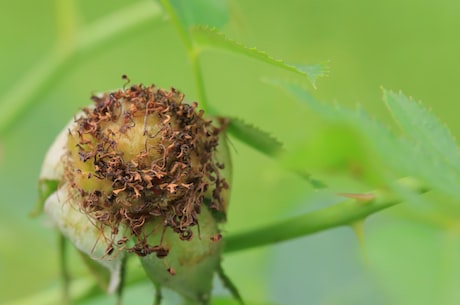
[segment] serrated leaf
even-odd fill
[[[438,190],[454,198],[460,198],[460,179],[453,169],[445,164],[436,154],[428,153],[426,149],[420,145],[413,145],[413,143],[404,137],[398,137],[383,125],[370,118],[364,111],[348,109],[337,105],[330,105],[316,101],[310,94],[310,93],[300,86],[292,83],[274,80],[272,84],[282,89],[302,102],[324,118],[332,122],[341,122],[353,127],[359,132],[366,137],[366,146],[374,148],[364,153],[381,165],[376,168],[378,174],[387,180],[395,178],[395,175],[402,176],[412,176],[424,182],[430,187]],[[305,139],[307,146],[310,139]]]
[[[329,74],[329,70],[328,65],[323,63],[324,64],[312,64],[308,65],[302,64],[293,64],[293,66],[297,68],[299,70],[304,72],[309,80],[315,88],[316,80],[321,77],[325,77]]]
[[[397,136],[386,127],[372,119],[364,112],[345,108],[338,105],[330,105],[316,101],[309,92],[300,86],[289,82],[271,81],[271,83],[281,88],[308,106],[324,118],[333,122],[343,122],[354,127],[366,137],[367,146],[372,146],[375,160],[381,164],[376,170],[387,179],[394,179],[395,175],[404,176],[412,176],[426,183],[428,187],[438,190],[454,198],[460,198],[460,177],[452,165],[445,162],[446,159],[455,161],[455,153],[451,151],[447,154],[440,154],[436,145],[446,145],[445,149],[455,150],[453,140],[449,134],[436,119],[430,118],[426,110],[417,105],[406,105],[410,111],[402,112],[397,116],[409,116],[412,111],[426,118],[422,120],[404,117],[400,119],[412,121],[412,123],[404,122],[410,141],[406,138]],[[423,139],[430,145],[419,143],[414,146],[413,137],[417,137],[418,141]],[[394,103],[408,102],[401,97],[399,101],[395,100],[391,101],[393,107],[398,107]],[[418,124],[428,126],[421,128],[423,135],[420,130],[415,130]],[[431,128],[435,128],[432,134],[426,134]],[[436,142],[436,137],[440,138],[440,143]],[[409,108],[414,106],[418,109]]]
[[[384,102],[398,124],[407,137],[411,139],[416,144],[423,148],[427,153],[431,153],[442,158],[446,165],[454,167],[460,173],[460,156],[458,147],[452,135],[447,127],[443,125],[436,117],[427,111],[420,103],[408,98],[401,93],[398,94],[384,89]]]
[[[204,27],[196,27],[191,30],[191,35],[195,43],[202,48],[217,48],[247,56],[254,59],[264,62],[273,66],[299,74],[308,78],[314,88],[316,85],[316,81],[319,77],[327,75],[328,70],[326,65],[322,64],[315,64],[311,65],[301,64],[289,64],[279,59],[272,57],[265,52],[259,50],[254,47],[250,48],[234,40],[229,38],[214,28]]]
[[[170,2],[176,12],[178,17],[185,28],[191,28],[192,26],[203,25],[220,28],[228,22],[229,18],[229,12],[228,1],[224,0],[170,0]]]
[[[279,158],[284,152],[282,143],[266,132],[253,125],[248,124],[240,119],[234,118],[230,118],[227,127],[227,131],[236,138],[254,149],[272,158]],[[323,188],[327,186],[322,181],[312,178],[310,174],[303,169],[288,167],[287,169],[294,172],[302,178],[306,180],[315,188]]]
[[[231,134],[236,138],[246,144],[258,151],[271,157],[277,157],[283,151],[282,145],[280,142],[268,133],[252,125],[245,123],[243,120],[235,118],[230,118],[227,127],[227,131]]]
[[[314,111],[327,122],[324,126],[319,126],[314,130],[310,132],[310,136],[299,140],[297,149],[292,151],[285,157],[285,161],[291,166],[297,165],[310,172],[318,169],[324,172],[345,172],[357,179],[369,184],[373,187],[380,187],[389,174],[382,164],[383,160],[379,152],[384,147],[397,147],[396,140],[389,135],[387,130],[369,119],[362,111],[343,108],[338,105],[334,105],[318,102],[308,91],[298,84],[276,80],[267,80],[267,82],[283,90],[297,99],[303,106],[307,106]],[[376,145],[370,144],[372,138],[379,138],[383,140]]]

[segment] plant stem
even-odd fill
[[[360,194],[356,195],[348,194],[344,195],[347,199],[333,206],[292,218],[282,222],[257,229],[244,233],[232,235],[225,237],[226,245],[224,249],[225,253],[229,253],[276,243],[312,234],[321,231],[341,226],[350,225],[363,220],[372,214],[397,204],[401,203],[401,199],[389,192],[380,190],[364,195]],[[85,279],[75,280],[72,286],[72,299],[75,301],[82,301],[94,296],[103,294],[102,290],[95,289],[96,285],[93,280]],[[56,300],[58,300],[59,292],[58,288],[54,288],[15,302],[6,303],[5,305],[43,305],[56,304]],[[405,178],[399,180],[392,189],[404,188],[407,191],[415,193],[423,193],[428,191],[416,181],[409,178]],[[141,271],[133,273],[134,277],[129,280],[128,286],[138,283],[146,279]]]
[[[400,198],[389,192],[378,190],[365,195],[366,199],[362,200],[362,195],[354,195],[350,194],[346,195],[347,199],[341,203],[286,220],[281,222],[247,232],[233,235],[226,237],[225,253],[229,253],[272,244],[305,236],[321,231],[337,227],[349,225],[363,220],[370,215],[379,211],[395,205],[401,202]],[[398,187],[404,187],[412,192],[421,193],[426,191],[418,182],[409,178],[405,178],[398,181]]]
[[[191,65],[192,71],[196,86],[198,99],[200,107],[207,112],[207,108],[208,103],[207,101],[203,75],[201,67],[199,63],[199,59],[200,49],[195,46],[189,34],[187,29],[184,25],[180,20],[169,0],[160,0],[170,18],[171,22],[176,29],[184,44],[187,50],[187,52]]]
[[[62,285],[62,304],[65,305],[70,304],[70,292],[69,294],[70,288],[70,276],[68,271],[67,250],[67,242],[66,238],[63,234],[59,233],[58,232],[59,243],[58,241],[59,249],[59,258],[61,275]]]
[[[205,88],[203,75],[201,67],[199,63],[199,54],[195,49],[191,49],[189,52],[189,57],[191,62],[192,70],[194,77],[197,89],[197,94],[200,107],[205,111],[209,110],[208,109],[207,105],[208,105],[207,101]]]
[[[165,0],[161,0],[161,2],[165,10],[169,16],[171,22],[178,32],[178,33],[185,45],[187,49],[188,50],[189,50],[193,49],[193,45],[188,33],[186,29],[179,19],[173,7],[170,2],[171,1]]]

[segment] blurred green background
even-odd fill
[[[315,63],[329,61],[331,72],[329,77],[320,79],[314,95],[323,100],[351,105],[358,103],[375,117],[387,121],[388,117],[381,101],[381,87],[402,91],[419,99],[449,126],[455,135],[460,134],[457,100],[460,75],[460,3],[455,1],[360,1],[292,1],[232,1],[228,3],[231,18],[223,30],[228,36],[292,63]],[[127,74],[133,82],[154,83],[161,87],[177,87],[191,100],[196,99],[195,85],[184,47],[175,30],[161,14],[90,51],[78,54],[20,116],[0,138],[0,303],[11,301],[57,286],[58,276],[56,235],[48,226],[45,218],[31,219],[28,215],[37,199],[37,180],[44,155],[55,136],[76,111],[89,103],[91,93],[121,87],[121,74]],[[460,246],[459,229],[449,230],[434,222],[422,222],[413,216],[414,207],[402,207],[391,209],[371,218],[367,225],[366,242],[361,248],[351,230],[347,228],[333,230],[279,245],[232,254],[224,257],[224,267],[247,300],[283,304],[457,304],[460,300]],[[223,52],[208,52],[200,59],[204,68],[206,89],[211,105],[224,114],[241,117],[269,131],[285,142],[294,145],[300,134],[308,136],[309,130],[296,130],[296,102],[279,91],[260,81],[262,77],[294,77],[289,73],[243,57]],[[249,229],[326,204],[320,193],[315,193],[307,183],[284,171],[271,160],[233,140],[234,180],[229,220],[224,233]],[[5,103],[12,89],[21,92],[21,80],[52,50],[58,34],[56,3],[63,0],[11,1],[0,0],[0,71],[0,103]],[[154,2],[113,0],[105,1],[77,0],[78,21],[83,27],[139,3],[145,3],[147,9],[158,10]],[[73,259],[76,276],[86,274],[86,270]],[[311,114],[311,128],[315,126],[315,117]]]

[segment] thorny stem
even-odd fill
[[[371,193],[373,198],[366,200],[355,198],[350,198],[338,204],[315,211],[274,224],[263,227],[247,232],[228,236],[226,239],[225,253],[229,253],[267,245],[302,237],[332,228],[349,225],[364,220],[367,216],[400,203],[401,199],[393,194],[385,191],[379,190]],[[419,183],[409,178],[405,178],[398,181],[398,187],[402,186],[416,193],[422,193],[426,191]]]
[[[0,97],[0,136],[4,136],[14,125],[18,123],[21,116],[33,106],[34,102],[46,93],[47,89],[69,71],[78,54],[90,52],[113,41],[118,37],[127,32],[134,32],[134,29],[155,18],[159,18],[162,14],[161,8],[153,1],[143,1],[113,13],[94,23],[77,30],[71,26],[76,23],[66,21],[65,30],[63,30],[50,54],[39,60],[37,65],[31,68],[25,76],[20,80],[5,94]],[[70,16],[60,16],[62,22],[68,17],[73,21],[75,13],[70,13],[72,5],[63,5],[61,10]],[[69,37],[66,35],[76,35],[78,31],[78,37]]]

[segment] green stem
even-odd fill
[[[40,60],[36,66],[31,68],[28,73],[9,90],[4,96],[0,97],[0,137],[4,136],[13,126],[19,122],[21,116],[32,108],[37,100],[53,85],[62,78],[71,68],[76,61],[77,56],[84,53],[94,52],[99,47],[106,46],[124,33],[133,32],[147,22],[155,18],[159,18],[162,14],[161,8],[153,1],[143,1],[113,13],[109,16],[81,29],[78,36],[74,42],[68,37],[61,37],[67,33],[77,33],[76,29],[72,29],[72,25],[66,25],[67,30],[63,30],[57,42],[49,55]],[[60,2],[66,1],[56,0]]]
[[[187,50],[187,52],[191,65],[193,76],[194,77],[197,91],[197,95],[200,107],[207,112],[207,108],[208,103],[207,101],[203,75],[201,67],[199,63],[199,49],[194,44],[187,30],[180,20],[171,4],[168,0],[161,0],[162,5],[169,16],[171,22],[176,29],[184,44]]]
[[[312,234],[321,231],[341,226],[351,225],[366,218],[372,214],[400,203],[401,201],[398,197],[385,191],[376,191],[364,196],[360,195],[347,195],[344,201],[333,206],[292,218],[282,222],[257,229],[244,233],[236,234],[225,237],[226,244],[225,253],[229,253],[276,243]],[[96,289],[96,284],[91,279],[81,279],[73,282],[72,289],[72,299],[77,302],[82,301],[94,296],[103,294],[102,290]],[[5,305],[45,305],[56,304],[59,297],[59,290],[55,288],[15,302],[6,303]],[[403,188],[408,191],[416,193],[423,193],[427,191],[415,180],[408,178],[398,180],[397,185],[391,189]],[[130,278],[127,285],[130,286],[145,280],[145,276],[139,269],[135,269],[134,277]]]
[[[338,204],[299,216],[274,224],[247,232],[233,235],[226,237],[225,253],[229,253],[233,252],[277,243],[313,234],[320,231],[342,226],[351,225],[358,221],[362,221],[367,217],[372,214],[400,203],[401,199],[393,194],[385,191],[375,191],[365,196],[365,200],[360,196],[347,195],[348,199]],[[414,192],[419,193],[427,191],[414,180],[407,178],[398,181],[398,187],[402,186]]]
[[[67,255],[67,242],[66,237],[62,234],[58,232],[59,243],[58,241],[59,249],[59,256],[60,268],[62,284],[62,304],[67,305],[65,304],[70,304],[70,276],[68,268]]]
[[[189,53],[189,57],[191,62],[192,70],[194,77],[197,89],[197,94],[200,107],[205,111],[209,110],[207,105],[208,105],[207,101],[205,88],[203,75],[201,67],[199,63],[199,54],[195,49],[191,49]]]
[[[179,19],[173,7],[170,2],[171,1],[165,0],[161,0],[161,2],[165,10],[169,17],[171,22],[176,29],[178,33],[185,45],[188,51],[193,49],[193,45],[188,33],[186,29]]]
[[[117,299],[116,305],[121,305],[122,303],[123,294],[126,282],[126,271],[127,257],[125,256],[122,261],[120,276],[121,282],[120,280],[119,286],[116,291]]]

